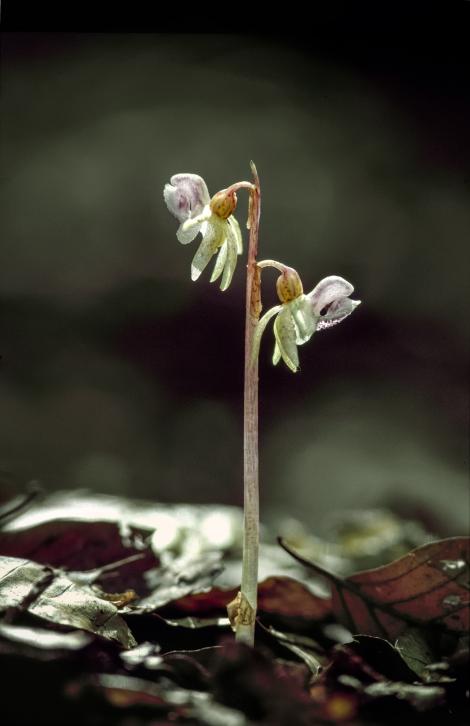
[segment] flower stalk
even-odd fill
[[[244,407],[244,534],[241,590],[238,599],[238,615],[235,619],[236,635],[237,640],[253,645],[257,604],[259,535],[259,466],[258,443],[258,356],[253,357],[253,348],[254,336],[261,310],[260,279],[260,272],[256,262],[258,243],[260,212],[260,190],[258,174],[255,165],[251,163],[254,184],[250,193],[250,200],[248,226],[250,230],[247,265],[245,331]]]

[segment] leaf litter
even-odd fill
[[[447,631],[458,633],[468,632],[470,621],[470,586],[469,581],[470,537],[454,537],[422,545],[391,563],[344,578],[337,576],[316,563],[305,560],[284,541],[280,540],[281,546],[298,560],[328,581],[332,591],[331,601],[333,610],[338,619],[346,624],[351,631],[377,635],[388,639],[396,637],[410,624],[415,625],[437,626]]]
[[[237,507],[162,505],[80,492],[53,494],[39,502],[37,494],[2,506],[0,522],[0,663],[2,667],[5,724],[37,724],[88,723],[93,712],[93,724],[161,723],[285,725],[295,724],[388,723],[407,718],[418,724],[464,723],[469,710],[465,676],[468,663],[468,537],[435,540],[408,522],[401,531],[394,516],[360,517],[338,530],[337,543],[325,543],[305,531],[276,545],[266,527],[261,548],[259,602],[255,651],[233,641],[225,608],[239,588],[242,516]],[[27,700],[12,697],[23,685],[30,693]]]

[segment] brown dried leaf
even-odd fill
[[[144,544],[145,535],[150,533],[135,532],[133,537],[123,535],[117,523],[93,520],[89,522],[51,519],[36,526],[0,532],[0,553],[7,556],[23,558],[54,567],[61,567],[73,571],[97,570],[95,580],[100,578],[100,568],[109,573],[109,563],[126,561],[118,570],[106,575],[107,580],[112,579],[111,585],[116,591],[120,588],[126,589],[130,584],[144,590],[142,574],[158,564],[153,552]]]
[[[304,584],[290,577],[284,576],[280,577],[269,577],[259,585],[258,603],[260,612],[295,618],[303,618],[311,620],[320,620],[331,614],[331,601],[313,594]]]
[[[338,619],[346,624],[351,632],[375,635],[393,640],[410,624],[420,626],[436,625],[445,630],[457,633],[469,631],[470,596],[468,580],[470,558],[469,551],[470,537],[455,537],[430,543],[413,550],[406,555],[387,565],[358,573],[343,579],[326,570],[315,563],[307,561],[297,553],[284,541],[280,540],[281,546],[300,562],[328,580],[332,589],[331,601],[333,610]]]
[[[273,615],[310,620],[320,620],[331,614],[331,599],[322,598],[314,594],[302,583],[290,577],[284,576],[271,576],[259,583],[258,590],[258,612],[269,615]],[[226,606],[237,596],[238,588],[226,589],[214,587],[206,592],[200,592],[175,600],[170,607],[180,613],[195,615],[203,615],[226,614]]]

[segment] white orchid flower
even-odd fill
[[[236,190],[246,183],[236,184],[217,193],[211,199],[205,182],[198,174],[182,173],[171,176],[170,183],[165,185],[163,195],[168,208],[181,224],[176,233],[179,241],[183,244],[191,243],[200,232],[203,237],[191,264],[191,280],[197,280],[213,256],[218,254],[210,281],[214,282],[222,275],[220,288],[223,292],[229,287],[236,267],[237,257],[243,250],[242,237],[239,225],[233,214],[237,204]]]
[[[272,264],[273,260],[259,263],[259,267],[276,266],[282,273],[277,282],[277,291],[282,304],[275,306],[266,312],[259,321],[254,336],[253,357],[258,355],[261,338],[270,320],[275,316],[274,326],[275,344],[272,363],[276,365],[282,357],[287,366],[295,373],[299,368],[299,360],[297,347],[307,342],[316,331],[331,327],[339,323],[352,313],[361,301],[353,300],[349,297],[354,291],[353,285],[339,276],[329,276],[320,281],[310,293],[304,294],[300,277],[295,270],[279,263]]]

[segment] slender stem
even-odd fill
[[[256,265],[260,212],[260,190],[258,174],[255,165],[251,162],[254,185],[251,186],[250,207],[248,225],[250,230],[247,269],[245,337],[244,419],[244,532],[241,599],[249,604],[248,615],[238,623],[236,629],[236,639],[250,645],[254,644],[255,619],[257,604],[259,533],[258,436],[258,360],[253,361],[252,354],[254,334],[261,310],[260,289],[260,271]]]
[[[264,260],[260,261],[257,264],[259,268],[272,267],[278,269],[281,273],[288,269],[286,265],[277,261],[269,259]]]
[[[255,189],[254,185],[250,182],[245,181],[241,181],[235,183],[231,185],[226,189],[224,191],[228,193],[236,191],[240,189],[247,189],[251,191]]]

